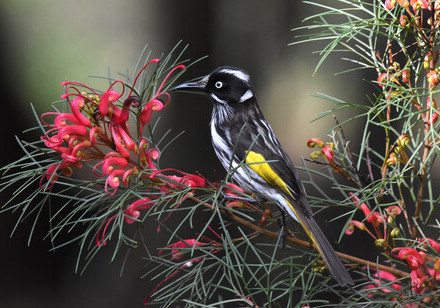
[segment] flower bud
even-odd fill
[[[320,273],[322,273],[324,271],[325,267],[326,266],[322,266],[324,265],[317,263],[319,262],[315,262],[314,265],[314,271]]]
[[[377,79],[377,83],[378,82],[380,86],[384,87],[386,85],[383,83],[387,81],[387,78],[388,74],[387,73],[383,73],[379,75]]]
[[[425,69],[428,70],[430,66],[430,61],[432,60],[432,56],[429,52],[424,58],[424,60],[423,64]]]
[[[406,69],[401,72],[402,80],[403,82],[408,83],[410,78],[410,73],[409,69]]]
[[[364,223],[359,221],[353,220],[349,223],[349,224],[345,232],[345,234],[349,235],[353,234],[355,227],[356,227],[361,230],[366,230],[366,227]]]
[[[387,219],[387,223],[390,224],[394,224],[395,219],[396,218],[392,216],[388,216]]]
[[[408,0],[402,0],[398,1],[399,5],[404,8],[408,8],[410,3],[409,2]]]
[[[318,159],[321,155],[322,157],[322,152],[320,151],[315,151],[311,153],[310,156],[311,159]]]
[[[407,134],[403,134],[399,136],[396,142],[398,147],[402,149],[403,149],[409,144],[410,140],[410,136]]]
[[[434,269],[437,271],[440,270],[440,258],[438,259],[437,260],[434,265]]]
[[[311,138],[307,141],[307,145],[309,148],[313,148],[317,146],[320,148],[322,148],[326,145],[325,144],[324,142],[317,138]]]
[[[66,167],[68,168],[65,168],[62,170],[63,174],[67,177],[71,177],[73,174],[73,169],[70,167]]]
[[[401,15],[400,18],[400,24],[402,27],[406,27],[408,21],[408,17],[405,15]]]
[[[431,104],[431,100],[429,97],[427,100],[427,108],[431,108],[431,107],[435,109],[437,109],[437,105],[435,100],[433,99]]]
[[[379,239],[375,240],[375,246],[379,247],[383,247],[386,243],[387,242],[383,239]]]
[[[396,215],[400,215],[402,211],[400,207],[395,205],[394,206],[390,206],[386,208],[386,210],[390,216],[394,216],[395,217]]]
[[[400,235],[400,229],[396,227],[396,228],[393,229],[390,234],[393,238],[401,236]]]
[[[385,2],[385,6],[388,10],[392,10],[390,9],[394,8],[395,4],[396,4],[396,0],[386,0]]]
[[[427,75],[428,81],[431,86],[432,87],[436,86],[439,82],[438,77],[438,73],[434,70],[435,71],[430,71]]]
[[[386,161],[386,165],[389,166],[396,165],[398,163],[398,159],[395,153],[391,153],[389,157]]]

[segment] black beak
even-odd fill
[[[195,82],[191,82],[182,84],[175,87],[170,90],[172,91],[178,91],[193,92],[206,93],[206,83],[205,79],[202,79],[202,80]]]

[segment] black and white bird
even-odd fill
[[[265,119],[258,105],[250,77],[245,71],[234,67],[224,66],[216,69],[199,81],[182,84],[172,90],[191,90],[209,95],[213,103],[213,108],[210,126],[213,146],[219,159],[226,170],[235,170],[231,177],[247,192],[255,194],[259,200],[273,202],[288,215],[299,222],[315,245],[333,277],[343,286],[353,285],[353,280],[314,219],[309,205],[304,187],[289,157],[282,147],[269,124]]]

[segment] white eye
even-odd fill
[[[219,89],[223,87],[223,83],[221,81],[217,81],[215,84],[215,86],[218,90]]]

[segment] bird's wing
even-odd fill
[[[281,146],[271,129],[267,130],[263,133],[258,134],[254,133],[260,131],[247,123],[248,127],[240,131],[240,136],[237,136],[237,144],[235,148],[235,155],[238,160],[243,161],[256,173],[275,189],[282,194],[285,199],[289,201],[293,211],[296,215],[301,214],[307,217],[311,216],[311,210],[307,201],[304,188],[290,159]],[[301,213],[296,212],[301,211]]]

